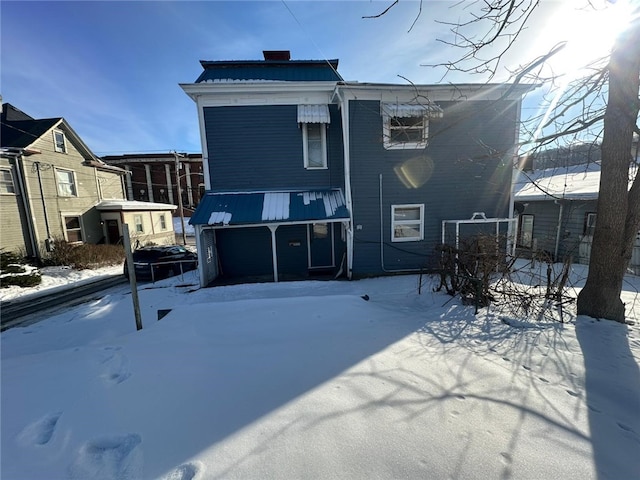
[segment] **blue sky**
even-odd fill
[[[366,82],[406,83],[399,74],[415,83],[437,83],[445,71],[422,66],[453,58],[456,52],[436,40],[446,36],[448,28],[434,19],[457,19],[466,12],[457,2],[424,0],[419,18],[420,2],[403,0],[380,19],[362,19],[363,16],[378,14],[393,2],[380,0],[324,1],[277,0],[253,1],[118,1],[42,2],[1,0],[0,5],[1,37],[1,74],[0,92],[2,99],[36,118],[64,117],[97,155],[140,152],[201,151],[196,106],[179,87],[179,83],[192,83],[202,71],[199,60],[231,60],[262,59],[262,50],[290,50],[293,59],[339,58],[339,71],[345,79]],[[460,75],[446,80],[468,83],[479,82],[483,79]],[[519,52],[529,54],[533,42],[523,42]],[[550,33],[538,30],[536,38],[548,38]],[[540,15],[541,22],[552,8]],[[416,25],[409,30],[417,16]],[[553,6],[560,2],[547,2]]]

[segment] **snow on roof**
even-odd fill
[[[594,200],[598,198],[600,178],[600,165],[593,163],[586,165],[578,165],[565,168],[555,168],[532,173],[521,172],[519,181],[515,185],[515,201],[538,201],[555,199],[578,200]],[[630,179],[634,179],[637,167],[630,168]]]
[[[161,203],[137,201],[119,200],[103,200],[95,207],[99,210],[117,210],[121,211],[168,210],[176,210],[177,206],[176,205]]]

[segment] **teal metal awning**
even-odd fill
[[[349,220],[349,213],[346,207],[344,195],[340,189],[330,190],[305,190],[269,192],[255,192],[221,193],[207,192],[200,202],[189,223],[193,225],[207,225],[219,227],[246,226],[324,222],[337,222]]]

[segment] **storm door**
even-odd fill
[[[333,223],[316,223],[308,225],[309,265],[309,269],[331,267],[335,266],[334,257],[333,241],[334,235],[334,228]]]

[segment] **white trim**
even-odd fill
[[[78,197],[78,190],[76,174],[74,170],[64,168],[54,167],[54,172],[56,184],[57,192],[59,197],[71,198],[72,197]],[[58,176],[58,172],[66,172],[71,173],[73,189],[74,191],[72,195],[67,195],[62,193],[60,189],[60,182]]]
[[[74,212],[60,212],[60,216],[61,220],[62,228],[65,240],[70,243],[84,243],[86,238],[85,233],[85,229],[83,223],[82,214]],[[66,224],[65,217],[70,217],[79,219],[78,220],[81,239],[80,241],[73,240],[75,241],[69,241],[68,230]],[[75,228],[71,230],[76,230]]]
[[[304,168],[310,170],[324,170],[328,169],[327,158],[326,124],[320,123],[312,125],[319,125],[320,130],[320,134],[322,162],[322,166],[311,166],[309,163],[309,146],[308,123],[302,123],[303,147]]]
[[[406,117],[408,116],[397,117],[384,114],[383,117],[383,145],[386,150],[403,149],[418,149],[425,148],[428,143],[429,121],[429,117],[425,115]],[[408,142],[392,141],[393,136],[391,131],[396,129],[399,130],[411,130],[422,131],[421,141],[417,142]],[[392,120],[396,118],[422,118],[422,127],[400,126],[392,126]]]
[[[59,129],[53,129],[52,132],[53,137],[54,151],[58,153],[68,153],[68,149],[67,145],[65,132]],[[58,147],[58,143],[56,138],[56,134],[58,134],[62,136],[62,148]]]
[[[133,215],[134,227],[134,234],[143,234],[145,233],[144,224],[144,217],[141,212]],[[136,223],[138,218],[140,219],[140,224]],[[138,225],[140,225],[142,230],[138,230]]]
[[[0,195],[13,195],[13,196],[17,195],[15,182],[13,178],[13,170],[11,166],[3,167],[5,166],[1,167],[0,166],[0,171],[5,171],[9,172],[11,187],[13,188],[13,192],[8,192],[0,191]],[[8,185],[8,182],[4,182],[4,180],[3,179],[1,185]]]
[[[391,205],[391,242],[399,242],[422,241],[424,238],[424,204],[398,204],[394,205]],[[414,209],[419,208],[419,220],[395,220],[395,209]],[[395,226],[412,226],[419,225],[419,236],[407,237],[395,237]]]

